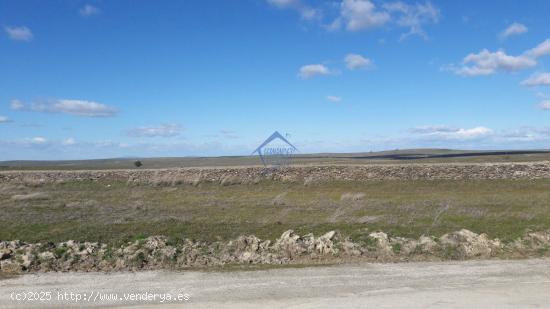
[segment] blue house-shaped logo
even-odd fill
[[[292,157],[297,150],[297,148],[293,145],[284,137],[276,130],[272,135],[263,142],[257,149],[251,153],[253,154],[257,152],[264,166],[279,166],[290,165]]]

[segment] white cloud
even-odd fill
[[[34,137],[30,139],[29,142],[33,144],[45,144],[49,141],[46,138],[42,137]]]
[[[353,70],[361,68],[368,67],[372,64],[372,61],[369,59],[357,54],[349,54],[345,56],[344,60],[348,69]]]
[[[464,128],[457,128],[441,125],[434,126],[422,126],[411,129],[411,132],[424,135],[424,136],[440,138],[445,139],[455,139],[459,140],[474,139],[484,137],[489,135],[493,132],[491,129],[481,126],[466,129]]]
[[[547,39],[541,43],[534,48],[529,50],[525,52],[525,56],[526,55],[533,58],[537,58],[548,55],[550,54],[550,39]]]
[[[486,49],[484,49],[476,54],[471,53],[463,59],[463,64],[461,67],[451,69],[457,74],[467,76],[490,75],[499,72],[512,72],[521,70],[535,66],[538,63],[533,59],[524,55],[518,56],[513,56],[507,55],[504,51],[500,50],[496,52],[491,52]]]
[[[80,15],[85,16],[90,16],[95,15],[100,13],[100,10],[96,7],[89,4],[87,4],[79,10]]]
[[[62,141],[62,145],[69,146],[75,145],[77,143],[75,139],[73,138],[68,138]]]
[[[490,75],[499,72],[514,72],[533,67],[537,65],[537,59],[550,54],[550,39],[547,39],[535,47],[526,51],[518,56],[507,55],[502,49],[495,52],[491,52],[485,48],[476,54],[472,53],[466,56],[463,60],[461,66],[457,67],[453,65],[450,65],[442,67],[443,70],[449,70],[459,75],[467,76]]]
[[[10,108],[13,110],[20,110],[24,109],[25,106],[24,103],[19,100],[15,99],[10,102]]]
[[[343,0],[340,5],[340,15],[325,27],[329,30],[336,30],[344,26],[347,31],[354,31],[367,30],[389,25],[395,25],[399,27],[408,28],[408,32],[401,35],[401,40],[411,35],[418,35],[424,38],[428,38],[423,28],[423,24],[436,23],[440,20],[440,11],[429,2],[411,4],[399,1],[386,3],[378,7],[370,0]]]
[[[396,22],[398,26],[409,28],[409,31],[401,36],[401,40],[411,35],[418,35],[426,39],[428,37],[422,27],[425,24],[438,22],[440,17],[440,11],[429,2],[412,4],[407,4],[403,2],[395,2],[391,3],[388,3],[383,6],[389,12],[396,13]]]
[[[52,104],[53,105],[46,106],[46,110],[52,112],[56,112],[70,114],[79,116],[96,117],[101,117],[112,116],[116,113],[115,109],[104,104],[92,101],[79,100],[75,100],[61,99]]]
[[[342,101],[342,98],[343,97],[330,95],[326,97],[327,100],[333,102],[337,103]]]
[[[55,100],[42,102],[35,102],[29,105],[27,105],[18,100],[12,100],[10,105],[13,110],[23,110],[37,112],[62,113],[79,116],[90,117],[107,117],[114,116],[117,112],[115,108],[104,104],[92,101],[68,99],[59,99]]]
[[[539,105],[539,109],[540,108],[544,110],[550,110],[550,100],[546,100],[542,101]]]
[[[267,0],[268,3],[280,9],[292,9],[296,11],[300,14],[301,18],[307,20],[312,20],[317,19],[321,17],[321,11],[317,9],[311,7],[305,4],[300,0]]]
[[[390,21],[391,17],[389,13],[378,9],[376,7],[370,0],[343,0],[341,4],[340,13],[340,17],[332,23],[333,25],[340,24],[340,20],[344,22],[347,30],[352,31],[356,31],[375,28],[383,25]]]
[[[450,132],[445,134],[444,135],[449,138],[464,139],[468,139],[477,138],[488,135],[488,134],[492,133],[492,130],[488,128],[479,126],[481,127],[476,127],[468,129],[465,129],[461,128],[454,132]]]
[[[388,2],[368,0],[352,0],[330,1],[326,3],[311,1],[318,4],[315,7],[305,4],[305,0],[265,0],[271,5],[280,9],[291,9],[300,13],[302,19],[313,20],[318,20],[322,26],[329,31],[334,31],[343,28],[348,31],[356,31],[369,30],[386,26],[395,26],[399,28],[407,28],[409,31],[401,35],[401,40],[411,35],[418,35],[424,38],[428,38],[423,28],[424,24],[433,24],[438,22],[441,16],[439,9],[434,6],[428,1],[421,3],[403,2],[399,1],[395,2]],[[334,16],[329,20],[323,20],[323,16]],[[338,9],[336,16],[332,10]]]
[[[505,39],[509,37],[509,36],[518,35],[528,32],[528,28],[524,25],[520,23],[514,22],[499,34],[500,39]]]
[[[5,116],[1,116],[0,114],[0,123],[7,123],[12,121],[7,117]]]
[[[528,86],[528,87],[541,86],[550,86],[550,73],[540,73],[533,75],[527,79],[521,82],[521,85]]]
[[[183,129],[181,125],[175,124],[163,124],[159,126],[151,126],[135,128],[128,131],[127,134],[132,137],[171,137],[179,135]]]
[[[321,64],[309,64],[311,65],[306,65],[302,66],[299,70],[298,76],[303,79],[306,79],[311,78],[315,76],[322,75],[326,75],[330,74],[330,70],[325,66]]]
[[[413,133],[426,134],[438,133],[447,132],[454,132],[458,130],[457,128],[452,127],[444,125],[429,125],[427,126],[418,126],[411,129],[409,130]]]
[[[538,134],[531,129],[529,128],[520,128],[522,129],[518,129],[510,131],[505,131],[501,132],[498,136],[495,136],[495,139],[510,142],[520,142],[535,141],[540,138],[539,134]]]
[[[17,27],[13,27],[7,26],[3,29],[5,29],[5,31],[11,39],[19,41],[30,41],[33,39],[33,35],[31,31],[28,27],[23,26]]]

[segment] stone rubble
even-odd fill
[[[550,162],[546,161],[539,162],[509,163],[462,163],[404,164],[378,164],[330,166],[292,166],[276,169],[265,169],[261,167],[191,168],[151,169],[129,170],[32,171],[0,171],[0,184],[22,184],[34,186],[39,186],[48,183],[59,183],[77,181],[122,181],[132,184],[144,184],[162,186],[184,184],[196,186],[202,183],[215,183],[226,186],[241,184],[255,184],[263,180],[269,180],[285,182],[300,183],[306,186],[311,186],[327,181],[360,181],[389,179],[410,180],[438,180],[442,179],[455,180],[500,179],[533,179],[550,178]]]
[[[113,247],[95,242],[78,242],[71,240],[59,243],[25,243],[21,241],[0,241],[0,271],[8,273],[55,271],[113,271],[126,270],[199,268],[228,265],[251,264],[300,264],[347,261],[351,258],[382,262],[462,259],[477,259],[540,256],[550,252],[550,231],[540,232],[528,232],[524,236],[506,244],[497,239],[491,239],[485,234],[478,234],[464,229],[438,237],[422,236],[418,239],[388,236],[385,232],[373,232],[361,241],[354,242],[348,238],[343,238],[338,232],[332,231],[318,237],[311,234],[300,236],[292,230],[285,231],[276,241],[262,240],[253,235],[244,235],[230,241],[202,242],[184,238],[172,244],[165,236],[153,236],[127,243],[119,247]]]

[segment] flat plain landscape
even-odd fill
[[[143,168],[131,167],[133,161],[127,159],[125,169],[90,169],[89,162],[71,162],[71,168],[59,169],[61,162],[5,163],[7,170],[0,172],[0,239],[12,260],[20,262],[14,271],[60,269],[58,264],[44,263],[48,260],[71,261],[64,269],[81,261],[73,256],[86,249],[98,260],[111,259],[107,268],[148,268],[157,253],[152,249],[136,257],[142,245],[153,242],[175,250],[167,256],[174,261],[166,265],[192,267],[203,265],[312,263],[312,259],[299,259],[300,255],[318,254],[329,257],[320,263],[338,263],[346,259],[337,257],[340,251],[353,258],[368,255],[374,259],[392,260],[384,250],[388,249],[399,260],[418,260],[424,251],[429,251],[427,259],[484,258],[499,256],[546,256],[550,242],[545,231],[550,230],[550,162],[542,160],[547,154],[542,152],[528,153],[461,154],[453,151],[408,151],[404,153],[373,154],[367,163],[358,164],[355,158],[348,158],[344,164],[328,155],[302,159],[311,161],[275,170],[249,164],[259,158],[247,157],[248,166],[227,164],[227,158],[217,158],[218,162],[207,167],[197,159],[195,166],[152,169],[153,162],[163,166],[169,162],[183,162],[189,159],[145,159]],[[178,257],[190,247],[193,259],[177,262]],[[121,168],[119,160],[107,160],[97,164]],[[87,267],[105,269],[93,258]],[[131,261],[116,262],[121,256],[132,255]],[[461,246],[463,241],[475,249]],[[380,162],[380,156],[392,156]],[[208,257],[203,263],[197,256]],[[163,268],[160,262],[152,268]],[[154,240],[150,237],[161,237],[161,241]]]
[[[355,153],[332,153],[310,154],[299,154],[294,157],[293,164],[302,165],[345,165],[368,164],[387,164],[396,163],[403,164],[426,163],[460,163],[515,162],[532,162],[550,160],[550,150],[510,150],[476,151],[441,149],[405,149],[401,150]],[[37,161],[28,160],[0,162],[0,170],[102,170],[135,168],[133,164],[137,159],[143,163],[143,168],[209,167],[240,166],[247,166],[262,165],[258,156],[223,156],[221,157],[178,157],[156,158],[126,158],[83,160]]]
[[[182,236],[203,240],[230,239],[243,234],[253,234],[261,238],[274,239],[290,228],[303,233],[320,233],[335,229],[355,239],[373,231],[381,230],[396,236],[417,237],[423,234],[439,235],[463,228],[508,240],[520,236],[526,229],[541,230],[550,228],[550,179],[522,180],[387,180],[359,182],[332,182],[307,185],[274,181],[262,181],[256,184],[221,185],[217,183],[205,183],[195,186],[186,184],[164,185],[135,185],[122,181],[104,179],[97,181],[85,181],[25,186],[4,185],[0,193],[2,210],[0,239],[8,240],[17,239],[29,242],[63,241],[69,240],[109,242],[126,241],[153,235],[164,235],[177,238]]]

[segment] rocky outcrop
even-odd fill
[[[512,242],[504,245],[499,239],[491,239],[485,234],[478,234],[464,229],[459,231],[446,234],[439,238],[422,236],[418,239],[391,237],[383,232],[374,232],[369,234],[366,240],[355,242],[348,238],[344,238],[334,231],[315,237],[312,233],[302,236],[289,229],[273,242],[269,240],[262,240],[253,235],[243,235],[232,241],[211,243],[182,239],[173,244],[164,236],[153,236],[128,243],[119,247],[110,247],[105,244],[69,241],[59,243],[29,244],[19,241],[0,241],[0,271],[10,273],[37,271],[102,271],[160,269],[176,269],[210,267],[231,264],[276,264],[309,263],[319,261],[339,262],[352,258],[373,261],[398,261],[436,259],[476,259],[500,257],[535,256],[545,255],[550,250],[550,232],[531,232]]]
[[[276,169],[265,169],[261,167],[203,168],[189,168],[126,170],[70,171],[0,171],[0,183],[7,184],[23,184],[31,186],[38,186],[48,183],[57,183],[77,181],[124,181],[130,184],[169,185],[198,185],[202,183],[214,183],[226,186],[242,184],[255,184],[263,180],[300,183],[306,186],[312,186],[328,181],[360,181],[390,179],[412,180],[419,179],[435,180],[442,179],[461,180],[470,179],[531,179],[550,178],[550,161],[541,162],[513,163],[470,163],[466,164],[452,163],[428,164],[385,164],[330,166],[292,166]],[[351,199],[361,198],[356,196]]]
[[[477,234],[471,231],[464,229],[463,230],[443,235],[440,239],[440,245],[446,249],[450,249],[450,253],[455,255],[452,257],[462,259],[467,258],[478,257],[485,258],[493,256],[499,253],[504,248],[499,239],[491,239],[485,234]]]

